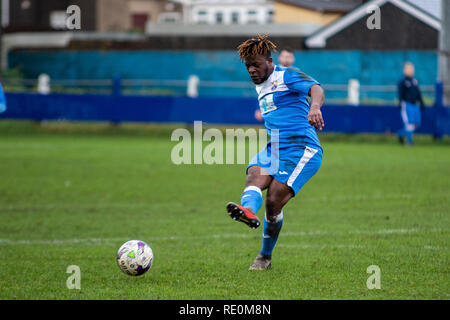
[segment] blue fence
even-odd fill
[[[191,123],[196,120],[217,124],[254,124],[258,123],[254,118],[254,112],[257,107],[256,98],[204,97],[198,98],[176,97],[101,95],[82,95],[52,94],[48,95],[15,93],[6,93],[8,107],[7,111],[0,115],[0,118],[14,119],[51,120],[128,122],[162,122]],[[327,105],[322,108],[326,126],[324,131],[333,132],[356,133],[364,132],[374,133],[397,132],[402,126],[399,109],[394,106],[357,106]],[[442,98],[438,96],[438,103],[433,107],[427,107],[422,114],[422,125],[417,132],[437,135],[450,134],[450,108],[442,106]]]
[[[27,79],[35,79],[42,73],[46,73],[53,79],[113,79],[117,74],[124,80],[131,79],[187,80],[189,76],[195,74],[200,78],[199,96],[254,96],[255,92],[253,85],[247,88],[227,87],[219,83],[250,81],[246,70],[235,51],[116,51],[112,50],[102,51],[66,51],[62,50],[54,51],[49,50],[43,51],[15,50],[8,53],[9,68],[19,68]],[[358,79],[362,85],[396,85],[402,75],[404,61],[410,61],[416,64],[416,77],[422,85],[434,85],[437,78],[438,54],[434,51],[419,51],[415,50],[395,51],[360,51],[356,50],[340,51],[295,51],[296,61],[295,65],[325,85],[346,85],[350,79]],[[394,101],[398,95],[394,92],[367,92],[361,97],[368,101],[375,100]],[[159,90],[165,95],[185,95],[185,87],[172,86],[168,87],[152,88]],[[327,91],[327,99],[345,100],[347,91]],[[201,86],[206,81],[216,82],[215,86]],[[277,62],[277,53],[273,58]]]

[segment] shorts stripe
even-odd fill
[[[404,124],[407,125],[409,122],[407,115],[406,107],[406,103],[403,101],[402,100],[401,107],[401,113],[402,119]]]
[[[287,182],[287,186],[292,187],[293,184],[297,178],[300,174],[304,167],[308,162],[318,151],[318,150],[308,147],[306,147],[303,155]]]

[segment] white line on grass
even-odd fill
[[[114,246],[130,239],[122,238],[88,238],[84,239],[80,238],[70,239],[4,239],[0,239],[0,245],[75,245],[79,244],[86,245],[109,245]],[[370,230],[355,230],[335,232],[325,231],[312,231],[286,232],[281,235],[284,237],[303,237],[327,235],[330,236],[335,235],[358,234],[368,235],[387,234],[397,234],[439,232],[446,232],[446,229],[421,229],[414,228],[410,229],[392,229]],[[195,236],[171,236],[147,237],[143,240],[148,242],[157,241],[179,241],[200,240],[223,239],[260,238],[260,233],[248,234],[250,233],[236,234],[232,234],[201,235]],[[441,249],[441,247],[425,246],[424,249]]]
[[[38,204],[16,205],[0,205],[0,211],[7,211],[12,210],[16,211],[25,210],[34,210],[57,209],[68,209],[73,208],[77,209],[82,208],[88,209],[103,208],[152,208],[156,206],[165,206],[165,204],[147,203],[107,203],[74,203],[72,204],[68,203]],[[412,198],[412,194],[391,194],[387,195],[377,194],[372,194],[368,195],[359,195],[339,196],[329,197],[325,196],[315,197],[307,197],[301,198],[301,201],[308,201],[306,202],[315,201],[364,201],[386,199],[408,199]],[[178,202],[173,202],[166,205],[175,206],[183,206],[183,204]]]

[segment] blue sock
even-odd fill
[[[283,211],[277,216],[276,222],[271,222],[267,221],[267,217],[265,217],[263,227],[263,231],[262,248],[260,253],[264,255],[271,255],[277,241],[283,222]]]
[[[407,142],[410,146],[413,142],[413,131],[409,130],[407,130],[406,133]]]
[[[261,206],[263,201],[261,189],[255,186],[249,186],[245,188],[243,193],[241,197],[241,205],[245,207],[250,208],[253,212],[256,215]]]

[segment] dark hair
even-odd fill
[[[261,55],[267,58],[271,57],[271,52],[276,50],[276,45],[268,39],[268,35],[262,35],[258,34],[256,38],[251,38],[245,41],[238,46],[238,50],[240,58],[240,60],[244,61],[249,58],[257,55]]]
[[[285,51],[289,53],[294,53],[294,50],[290,47],[284,47],[278,52],[282,53],[280,52]]]

